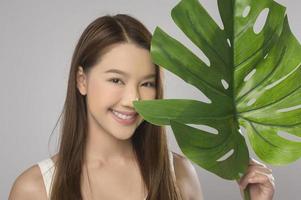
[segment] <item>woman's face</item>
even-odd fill
[[[143,120],[141,116],[136,113],[133,104],[136,99],[143,100],[155,99],[156,93],[156,85],[155,65],[152,63],[149,51],[131,43],[118,43],[120,44],[115,44],[103,55],[98,63],[92,67],[88,74],[84,74],[80,66],[79,69],[77,78],[78,82],[78,88],[82,95],[86,95],[88,115],[88,121],[100,129],[100,130],[110,134],[119,139],[129,139],[133,134],[136,128],[140,125]],[[121,115],[121,113],[126,113],[129,115]]]

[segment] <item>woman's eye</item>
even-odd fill
[[[155,83],[151,82],[147,82],[143,84],[146,85],[148,84],[150,88],[151,87],[155,87]]]
[[[121,80],[117,78],[113,78],[109,80],[110,82],[117,83],[117,85],[120,80],[121,82]]]
[[[122,84],[122,80],[118,78],[113,78],[108,81],[115,83],[113,84],[119,84],[119,81],[121,85]],[[151,82],[147,82],[143,84],[143,86],[150,87],[155,87],[155,83]]]

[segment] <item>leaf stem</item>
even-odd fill
[[[243,194],[244,192],[243,196],[244,195],[243,199],[246,200],[251,200],[249,188],[249,186],[248,186],[244,189]]]

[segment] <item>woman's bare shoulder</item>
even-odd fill
[[[176,176],[176,181],[181,193],[182,197],[186,200],[202,200],[203,196],[200,182],[196,171],[193,165],[189,159],[184,156],[181,155],[174,152],[173,153],[175,174]]]
[[[37,164],[32,166],[24,171],[18,176],[14,182],[10,192],[9,199],[10,200],[30,200],[36,200],[34,199],[40,200],[47,199],[47,197],[44,184],[42,175],[38,165]]]

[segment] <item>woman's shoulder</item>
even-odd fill
[[[47,199],[45,195],[43,179],[38,165],[36,164],[27,169],[18,176],[13,184],[9,197],[9,200],[17,200],[21,199],[23,200],[30,199],[34,200],[35,199]]]
[[[193,165],[189,159],[184,156],[174,152],[172,152],[173,154],[174,166],[177,184],[183,197],[187,197],[183,199],[198,200],[203,199],[203,196],[200,182],[196,171]]]
[[[183,155],[177,154],[179,153],[172,152],[173,154],[173,158],[175,171],[177,179],[183,180],[188,178],[197,178],[197,174],[195,169],[192,163],[188,158]]]
[[[29,199],[32,200],[36,199],[40,200],[47,199],[43,178],[40,168],[38,164],[35,164],[24,171],[18,176],[14,182],[10,192],[9,199],[10,200],[18,200],[20,199],[25,200]],[[54,157],[52,157],[53,161]]]

